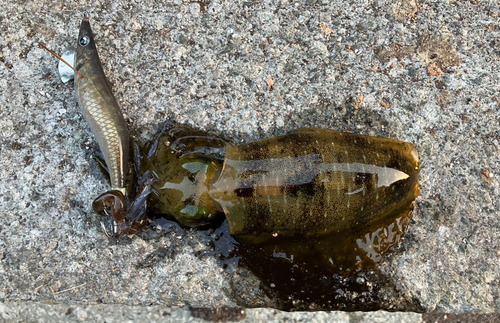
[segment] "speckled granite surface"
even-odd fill
[[[115,243],[102,232],[101,219],[91,211],[91,201],[108,187],[91,156],[98,148],[77,107],[72,84],[64,85],[57,78],[57,61],[35,43],[40,40],[58,53],[74,43],[83,10],[89,12],[103,64],[116,96],[139,139],[149,140],[167,118],[198,128],[215,131],[243,142],[280,134],[302,127],[319,127],[389,137],[415,143],[421,156],[421,195],[417,200],[415,216],[402,245],[379,269],[397,288],[399,293],[385,295],[397,310],[409,303],[425,312],[483,313],[500,312],[500,245],[499,186],[500,146],[498,83],[500,78],[499,5],[492,1],[336,1],[297,2],[277,1],[246,2],[240,1],[141,1],[95,1],[92,5],[46,1],[15,3],[0,1],[0,280],[0,299],[8,304],[27,301],[74,304],[112,304],[211,307],[237,305],[231,287],[232,276],[212,257],[197,257],[207,248],[197,231],[176,232],[150,242],[135,238]],[[167,256],[142,267],[137,265],[160,250],[170,250]],[[268,91],[268,78],[274,81],[273,91]],[[340,314],[325,313],[325,320]],[[258,309],[266,316],[274,310]]]
[[[11,304],[0,304],[0,319],[9,322],[44,322],[51,323],[74,322],[105,322],[109,323],[120,322],[205,322],[209,321],[220,322],[228,322],[244,320],[246,322],[290,322],[295,323],[308,322],[371,323],[375,322],[396,323],[408,323],[421,322],[421,314],[413,313],[393,313],[381,311],[373,312],[354,312],[350,313],[342,312],[286,312],[270,309],[248,309],[244,311],[233,312],[215,311],[205,309],[191,310],[185,308],[158,306],[93,305],[70,305],[66,304],[52,305],[28,302]]]

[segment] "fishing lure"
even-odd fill
[[[100,215],[112,215],[115,221],[115,232],[130,234],[136,232],[144,225],[143,221],[146,210],[146,201],[151,192],[149,188],[153,180],[148,171],[136,181],[134,190],[127,192],[125,178],[128,173],[127,169],[129,161],[130,138],[125,120],[103,71],[90,25],[88,15],[85,15],[81,23],[75,59],[75,69],[79,72],[75,76],[75,86],[77,98],[82,111],[92,131],[97,139],[106,163],[111,187],[109,191],[99,196],[93,203],[94,209]],[[134,153],[138,154],[138,148],[136,143]],[[111,209],[115,210],[112,214],[107,211]],[[85,77],[79,77],[80,73]]]
[[[108,215],[107,209],[112,207],[116,210],[122,210],[122,212],[114,212],[113,216],[118,223],[124,222],[127,217],[133,217],[134,223],[141,223],[140,219],[145,212],[145,204],[150,191],[144,188],[151,186],[152,180],[149,176],[143,176],[133,190],[127,190],[126,176],[129,174],[128,170],[130,147],[135,147],[136,154],[138,150],[136,143],[131,145],[127,124],[104,73],[99,57],[90,24],[88,15],[85,14],[80,26],[76,52],[67,52],[62,56],[73,60],[73,64],[68,63],[41,44],[40,45],[49,51],[70,67],[70,69],[63,68],[59,64],[59,70],[64,83],[74,77],[76,95],[81,111],[89,125],[102,151],[110,184],[111,190],[100,196],[100,208],[96,208],[97,213]],[[118,232],[129,232],[135,226],[128,226],[127,230],[119,228]]]
[[[129,149],[129,134],[125,120],[104,73],[98,54],[89,22],[89,17],[85,16],[81,23],[77,46],[75,61],[75,69],[80,73],[75,75],[75,91],[82,112],[98,142],[108,168],[112,188],[125,194],[125,188],[124,177],[127,172]]]

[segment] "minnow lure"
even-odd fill
[[[130,144],[130,138],[127,126],[121,110],[114,96],[104,73],[99,57],[90,24],[88,15],[85,14],[80,26],[76,52],[68,51],[61,58],[40,43],[40,45],[59,58],[61,62],[68,65],[70,70],[60,63],[59,68],[61,78],[65,83],[74,77],[76,95],[81,111],[88,123],[96,139],[103,154],[108,173],[111,190],[99,196],[100,206],[94,208],[100,215],[109,215],[106,209],[111,208],[122,212],[114,212],[113,216],[118,224],[130,218],[137,226],[145,211],[146,201],[150,192],[147,188],[151,185],[152,179],[147,173],[141,178],[133,191],[127,191],[125,177],[129,174],[128,169],[130,146],[135,147],[134,152],[139,153],[135,143]],[[67,63],[64,58],[73,59],[73,66]],[[135,226],[127,226],[128,232]],[[125,233],[125,229],[121,230],[117,228],[119,232]]]
[[[85,14],[80,26],[76,52],[73,48],[68,50],[60,57],[41,43],[39,44],[60,60],[59,69],[61,80],[65,83],[74,78],[76,95],[82,113],[89,124],[92,132],[97,140],[106,164],[112,189],[126,193],[125,184],[125,177],[127,173],[129,150],[129,135],[127,125],[102,68],[87,13]],[[72,66],[65,59],[74,61]]]
[[[127,172],[127,168],[129,152],[129,134],[125,120],[104,73],[98,54],[87,14],[81,22],[76,51],[75,68],[83,77],[75,75],[75,85],[76,95],[82,112],[98,142],[109,171],[111,187],[125,194],[125,188],[124,177]]]

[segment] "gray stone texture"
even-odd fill
[[[62,85],[57,74],[57,60],[35,43],[39,40],[58,53],[75,43],[82,12],[89,12],[104,69],[134,134],[143,142],[151,138],[167,118],[244,142],[265,138],[303,127],[317,127],[399,139],[416,144],[421,158],[421,196],[417,199],[415,215],[403,243],[378,269],[398,288],[392,296],[396,311],[402,302],[413,302],[425,312],[478,313],[500,312],[500,184],[499,71],[500,65],[500,6],[496,1],[348,0],[320,1],[117,1],[67,2],[43,0],[16,2],[0,1],[0,214],[0,301],[1,316],[6,319],[25,308],[35,311],[50,311],[65,314],[72,305],[78,307],[69,314],[95,321],[116,307],[119,313],[134,315],[137,320],[160,317],[164,311],[188,321],[199,320],[179,305],[206,308],[237,305],[231,287],[231,274],[212,257],[195,256],[209,248],[196,230],[183,232],[173,229],[170,235],[147,241],[136,237],[117,241],[108,239],[99,223],[110,223],[92,212],[91,201],[109,187],[92,158],[99,149],[75,101],[73,84]],[[287,315],[303,315],[290,321],[331,321],[360,322],[341,312],[288,314],[265,308],[247,310],[247,321],[281,320]],[[166,254],[145,266],[137,266],[160,249]],[[394,321],[419,321],[418,314],[400,314]],[[381,323],[398,314],[376,313],[359,315],[382,315]],[[49,307],[38,302],[68,304]],[[273,79],[273,89],[269,91],[268,78]]]
[[[213,320],[215,322],[230,322],[234,320],[226,321],[224,316],[210,314],[206,315],[178,307],[152,306],[98,305],[72,305],[64,304],[52,305],[28,302],[21,303],[0,303],[0,320],[11,323],[27,323],[35,322],[40,323],[89,322],[101,323],[144,322],[154,323],[159,322],[204,322]],[[421,314],[413,313],[393,313],[381,311],[373,312],[354,312],[350,313],[342,312],[285,312],[269,309],[246,309],[241,316],[247,322],[267,322],[272,323],[276,322],[305,323],[329,322],[348,323],[407,323],[422,322]]]

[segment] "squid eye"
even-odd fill
[[[90,42],[90,40],[89,36],[84,36],[80,38],[79,43],[79,44],[83,47],[87,46]]]

